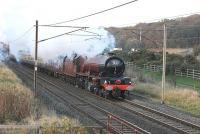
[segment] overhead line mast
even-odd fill
[[[162,93],[161,104],[164,104],[164,102],[165,96],[164,98],[165,94],[165,80],[166,66],[166,52],[167,38],[167,29],[165,21],[164,23],[164,27],[163,25],[164,29],[163,44],[163,65],[162,80]]]
[[[37,60],[38,46],[38,20],[36,20],[36,26],[35,24],[36,29],[35,38],[35,57],[34,72],[34,95],[36,98],[37,92]]]

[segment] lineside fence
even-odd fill
[[[126,62],[128,63],[125,63],[127,68],[130,69],[130,68],[135,69],[144,70],[152,72],[162,72],[162,66],[160,65],[145,64],[141,65],[137,65],[131,62]],[[200,79],[200,70],[190,69],[186,69],[176,68],[175,70],[175,74],[178,76],[191,78],[196,79]]]
[[[149,134],[151,133],[137,126],[130,123],[129,122],[122,119],[111,114],[108,114],[107,127],[107,134],[127,134],[125,133],[130,134]]]
[[[176,68],[175,70],[175,74],[178,76],[191,78],[196,79],[200,79],[200,70],[190,69],[186,69],[182,70],[184,69],[181,70],[180,68]]]
[[[158,65],[146,64],[138,65],[132,62],[127,62],[125,63],[127,68],[139,69],[140,70],[145,70],[153,72],[161,72],[162,70],[162,66]]]
[[[125,64],[126,66],[125,75],[129,77],[133,78],[137,77],[137,73],[135,72],[140,71],[146,71],[158,73],[158,72],[162,73],[162,68],[164,68],[160,65],[146,64],[138,65],[132,62],[126,62]],[[200,80],[200,70],[190,69],[186,69],[176,68],[175,71],[175,75],[180,77],[191,78],[195,80]],[[200,87],[196,87],[196,85],[181,83],[180,82],[178,83],[177,84],[183,87],[188,87],[196,89],[196,88],[200,89]]]

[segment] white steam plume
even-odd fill
[[[115,40],[113,36],[107,31],[103,28],[90,28],[86,30],[91,32],[93,32],[92,33],[88,33],[83,31],[80,31],[72,33],[72,35],[64,35],[64,36],[49,40],[42,42],[41,41],[38,45],[38,57],[40,57],[45,61],[51,60],[55,60],[60,56],[64,56],[68,55],[70,57],[73,52],[77,53],[81,55],[85,55],[89,57],[96,55],[100,53],[106,48],[112,49],[115,45]],[[35,48],[34,47],[35,43],[33,39],[35,35],[34,36],[34,32],[30,32],[31,34],[32,35],[26,37],[25,40],[19,41],[16,46],[15,42],[13,45],[11,42],[11,52],[18,57],[18,52],[19,50],[23,50],[27,52],[30,52],[33,57],[34,57]],[[39,40],[40,40],[70,31],[71,29],[70,30],[50,28],[40,28],[39,26]],[[93,35],[91,36],[78,36],[80,35]],[[93,34],[93,33],[96,33],[100,35],[99,37],[95,34]]]

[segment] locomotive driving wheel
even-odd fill
[[[102,88],[100,91],[100,93],[101,97],[105,98],[106,100],[108,96],[108,92],[104,89]]]
[[[125,91],[121,91],[121,93],[120,98],[121,96],[124,100],[125,98]]]
[[[104,89],[102,88],[100,88],[100,96],[103,97],[104,97]]]
[[[99,95],[99,89],[96,85],[94,88],[94,93],[97,95]]]
[[[87,80],[89,79],[85,79],[84,85],[84,89],[89,90],[90,92],[91,83]]]

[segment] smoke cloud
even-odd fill
[[[45,61],[51,60],[55,60],[60,56],[66,56],[66,54],[69,58],[72,54],[72,53],[76,53],[81,55],[85,55],[89,57],[91,57],[100,53],[106,48],[109,49],[113,49],[115,45],[115,40],[113,36],[107,31],[103,28],[90,28],[85,31],[81,31],[75,32],[69,35],[64,35],[64,36],[45,41],[38,44],[38,57],[40,57]],[[12,53],[18,58],[19,58],[18,51],[21,50],[31,54],[34,58],[35,47],[35,43],[33,39],[35,35],[34,36],[34,32],[29,32],[31,33],[30,35],[26,37],[26,39],[17,43],[18,45],[10,43],[11,54]],[[44,28],[39,29],[39,40],[45,39],[53,36],[68,32],[75,29],[66,30],[64,29],[60,29],[56,30],[51,28],[50,29],[46,28]],[[86,32],[90,30],[90,33]]]
[[[96,55],[100,53],[106,48],[112,49],[115,45],[115,41],[114,37],[110,34],[103,28],[95,28],[91,29],[86,30],[88,31],[96,33],[97,33],[101,36],[96,36],[95,34],[84,32],[85,31],[73,33],[72,35],[68,35],[47,41],[43,43],[41,42],[39,45],[39,56],[46,60],[53,59],[54,59],[59,56],[64,56],[66,55],[71,56],[71,54],[75,52],[76,53],[83,55],[86,55],[90,57]],[[78,36],[80,35],[88,35],[88,36]],[[31,51],[33,55],[33,48]],[[91,36],[90,37],[89,35],[93,35]]]

